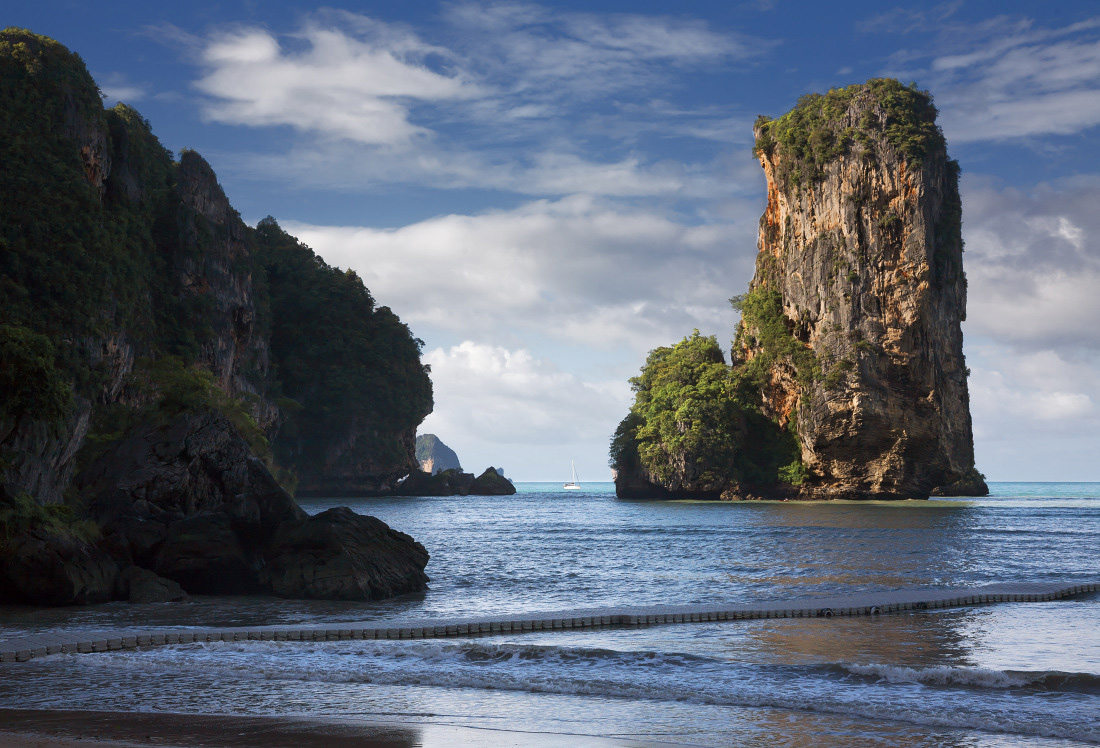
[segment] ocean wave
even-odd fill
[[[1100,694],[1100,675],[1089,673],[1074,673],[1058,671],[1038,671],[1004,670],[975,667],[951,666],[911,667],[881,664],[845,664],[838,667],[849,674],[872,678],[877,681],[898,684],[918,684],[934,686],[955,686],[994,689],[1030,688],[1036,690],[1093,694]]]
[[[471,689],[540,693],[723,706],[779,708],[935,726],[1100,742],[1100,703],[1091,696],[1096,690],[1098,677],[1085,673],[1001,671],[960,667],[912,668],[885,665],[759,666],[684,653],[478,641],[409,640],[313,643],[251,642],[194,644],[142,652],[103,653],[94,658],[74,655],[70,665],[126,669],[194,678],[196,688],[210,688],[206,683],[262,682],[265,694],[285,683],[295,693],[303,692],[298,683]],[[900,699],[895,684],[943,685],[972,688],[970,696],[903,693]],[[1061,698],[1049,700],[1043,690],[1063,692]],[[1012,688],[1032,688],[1033,694],[1007,692]]]

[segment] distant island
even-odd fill
[[[415,454],[421,470],[432,475],[449,470],[457,470],[461,472],[462,468],[457,454],[434,434],[421,434],[416,437],[415,446]]]
[[[971,418],[960,322],[965,318],[966,293],[957,162],[949,159],[930,94],[892,79],[873,79],[866,83],[802,97],[795,108],[778,119],[758,118],[753,152],[766,172],[768,203],[760,222],[756,271],[747,292],[730,300],[741,315],[728,365],[718,340],[695,333],[677,344],[652,350],[639,376],[631,380],[636,400],[613,437],[610,460],[619,497],[921,499],[935,493],[983,495],[989,491],[974,465]]]
[[[422,344],[389,308],[378,305],[355,272],[332,267],[269,218],[249,228],[230,205],[210,165],[191,149],[173,159],[138,112],[123,103],[105,111],[99,91],[80,58],[52,39],[13,27],[0,32],[0,137],[5,147],[0,180],[0,602],[83,603],[134,596],[133,580],[150,580],[169,600],[183,592],[272,592],[286,596],[370,599],[425,588],[428,554],[420,544],[374,519],[336,509],[308,518],[290,495],[389,495],[418,465],[414,451],[415,429],[433,407],[431,381],[420,357]]]
[[[416,452],[420,465],[420,471],[410,474],[395,491],[402,495],[448,496],[453,495],[511,495],[516,493],[515,487],[509,479],[505,478],[503,469],[490,466],[476,477],[471,473],[463,472],[457,454],[433,434],[421,434],[416,438]]]

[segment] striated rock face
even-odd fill
[[[800,495],[825,498],[926,498],[933,488],[957,480],[973,467],[972,429],[960,324],[965,318],[966,281],[962,265],[961,213],[957,164],[948,158],[944,141],[934,122],[935,112],[926,96],[891,81],[875,81],[801,102],[800,108],[780,120],[757,122],[755,149],[768,180],[768,204],[760,223],[759,254],[751,289],[778,292],[790,333],[813,352],[817,370],[801,377],[789,356],[774,364],[763,387],[761,410],[784,426],[793,419],[808,476]],[[762,350],[750,320],[739,337],[741,359],[749,361]]]
[[[388,308],[377,309],[358,277],[329,267],[304,246],[302,266],[288,267],[282,285],[301,287],[294,311],[274,310],[273,269],[260,258],[259,232],[246,226],[230,204],[208,162],[186,148],[175,164],[139,113],[122,103],[105,112],[95,83],[80,58],[55,41],[21,29],[0,30],[0,101],[6,114],[0,123],[0,140],[5,143],[5,168],[0,173],[0,244],[4,249],[5,282],[0,289],[0,324],[49,336],[57,352],[55,366],[72,385],[74,406],[63,423],[39,422],[33,413],[13,417],[0,390],[0,479],[18,485],[43,503],[61,503],[75,473],[78,451],[116,426],[99,417],[109,406],[143,407],[156,400],[163,384],[153,369],[166,357],[213,374],[219,389],[244,405],[284,460],[280,477],[291,486],[290,471],[298,470],[305,493],[385,493],[415,466],[412,449],[416,425],[431,408],[430,384],[413,335]],[[279,362],[282,379],[276,379],[272,339],[287,340],[289,330],[299,336],[284,347],[293,355],[302,340],[326,340],[324,374],[316,358]],[[334,383],[349,382],[364,396],[341,411],[330,403]],[[320,422],[309,434],[309,449],[295,449],[295,432],[281,439],[284,424],[293,417],[301,424]],[[302,314],[302,310],[324,310],[361,295],[366,302],[341,318]],[[342,343],[371,348],[370,355],[346,356]],[[348,415],[337,424],[326,418],[334,410]],[[380,414],[367,406],[384,399]],[[401,400],[415,400],[415,407],[401,409]]]
[[[252,274],[253,263],[247,228],[231,206],[208,163],[195,151],[183,151],[179,159],[176,190],[179,200],[177,219],[180,236],[179,251],[174,254],[172,271],[178,282],[178,298],[185,304],[200,299],[207,306],[208,335],[202,343],[197,363],[214,373],[222,390],[231,395],[244,393],[263,396],[268,372],[270,355],[268,341],[257,333],[257,309]],[[277,407],[257,396],[253,410],[261,426],[268,429],[278,418]]]

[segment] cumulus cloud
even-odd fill
[[[986,179],[968,177],[963,181],[965,257],[969,286],[967,333],[971,400],[979,465],[997,479],[1042,479],[1053,480],[1096,479],[1091,445],[1100,434],[1100,313],[1100,218],[1094,209],[1100,197],[1100,176],[1073,178],[1028,189],[1002,187]]]
[[[735,320],[726,300],[748,280],[756,253],[753,221],[690,225],[651,209],[632,208],[581,195],[557,200],[538,200],[509,211],[492,211],[477,215],[447,215],[396,229],[312,226],[289,222],[285,227],[335,265],[354,267],[380,300],[400,310],[417,331],[425,326],[480,340],[499,340],[504,335],[532,334],[594,349],[627,349],[641,353],[681,337],[695,327],[727,337]],[[746,219],[760,211],[754,201],[741,206]]]
[[[1100,433],[1100,355],[1065,350],[1022,351],[988,339],[977,339],[967,347],[972,370],[970,385],[977,465],[994,480],[1095,480],[1095,445]]]
[[[433,433],[458,450],[464,469],[479,472],[490,464],[505,467],[508,475],[523,480],[561,479],[569,476],[569,461],[575,459],[582,478],[589,480],[607,480],[606,454],[610,436],[632,400],[625,378],[591,382],[563,371],[549,359],[536,357],[528,351],[466,341],[458,345],[429,351],[424,360],[431,365],[436,408],[420,427],[419,433]],[[532,463],[556,467],[556,473],[545,474],[531,468]],[[532,450],[538,450],[540,459],[532,460]]]
[[[560,444],[596,439],[605,440],[630,405],[629,388],[625,381],[588,382],[561,370],[549,359],[537,358],[525,349],[510,350],[503,347],[466,341],[448,349],[438,348],[428,352],[423,359],[432,367],[436,401],[447,406],[438,408],[421,429],[461,433],[485,442]]]
[[[1084,348],[1100,352],[1100,244],[1100,176],[1071,178],[1029,189],[1000,188],[988,180],[965,178],[963,184],[967,274],[969,281],[969,328],[1019,349],[1034,350],[1046,348],[1074,351]]]
[[[430,58],[448,58],[446,51],[424,43],[408,32],[344,12],[336,19],[332,13],[313,18],[291,39],[299,44],[286,46],[271,32],[261,28],[242,28],[219,34],[210,39],[200,55],[207,72],[194,85],[209,97],[205,107],[206,116],[212,120],[231,124],[257,126],[288,125],[297,129],[368,144],[399,145],[429,131],[411,122],[410,111],[415,104],[468,99],[481,95],[479,89],[459,73],[440,72],[429,65]]]

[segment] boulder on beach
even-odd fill
[[[153,572],[136,566],[131,566],[122,572],[122,581],[127,590],[128,602],[135,604],[144,604],[185,601],[189,599],[187,594],[178,583],[160,576]]]

